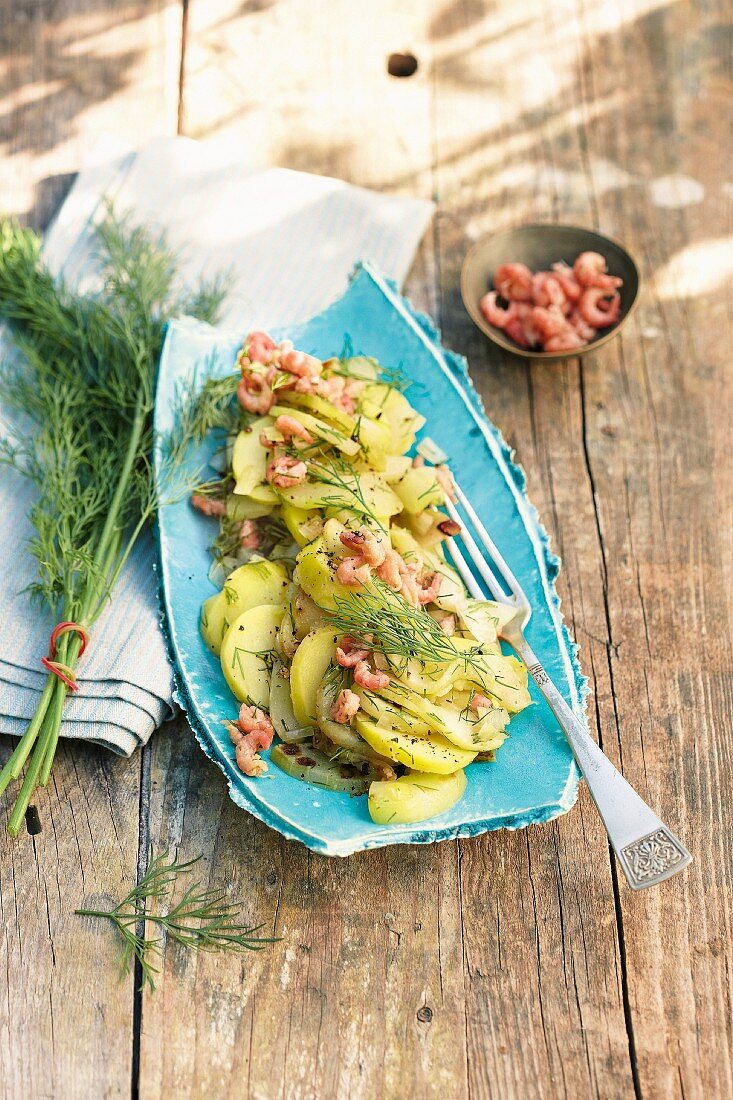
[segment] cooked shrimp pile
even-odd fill
[[[597,252],[586,252],[579,255],[571,268],[563,260],[553,264],[550,271],[533,272],[523,263],[508,263],[500,265],[493,278],[494,288],[480,300],[479,309],[490,324],[502,330],[521,347],[551,352],[571,351],[583,346],[596,338],[598,330],[610,327],[619,320],[621,278],[608,274],[606,259]]]

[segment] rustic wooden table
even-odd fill
[[[172,723],[130,762],[77,746],[60,750],[51,786],[36,799],[43,831],[0,843],[0,1092],[4,1098],[193,1097],[562,1097],[726,1098],[733,1095],[731,750],[733,573],[730,332],[731,304],[723,283],[731,271],[730,29],[716,0],[561,0],[499,4],[491,0],[335,0],[318,14],[310,0],[0,0],[0,205],[42,228],[57,207],[89,145],[106,129],[131,142],[174,131],[233,142],[243,157],[341,176],[364,185],[436,197],[439,212],[414,267],[407,293],[437,318],[447,344],[466,354],[486,404],[528,472],[528,488],[564,560],[560,594],[593,689],[589,719],[606,752],[689,845],[696,859],[686,872],[656,889],[634,895],[620,879],[586,790],[572,813],[548,825],[427,848],[394,848],[338,860],[314,856],[233,807],[218,769],[204,759],[183,722]],[[513,222],[556,218],[599,227],[624,240],[640,259],[646,279],[640,308],[622,337],[582,364],[526,365],[494,352],[464,314],[457,289],[461,258],[476,235]],[[247,958],[167,952],[155,995],[118,982],[114,933],[71,915],[87,898],[125,893],[149,843],[204,857],[207,878],[234,883],[253,924],[263,923],[283,941]],[[420,60],[416,75],[402,81],[386,75],[386,55],[406,47]]]

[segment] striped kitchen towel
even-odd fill
[[[342,293],[356,261],[370,260],[399,285],[403,283],[433,210],[431,202],[367,191],[336,180],[278,168],[255,170],[245,167],[220,148],[182,138],[156,140],[142,149],[82,170],[44,241],[44,256],[51,269],[80,290],[93,292],[97,278],[93,230],[109,198],[118,212],[129,211],[135,222],[162,230],[182,255],[181,276],[190,282],[224,269],[232,270],[232,287],[221,322],[232,330],[293,324],[319,312]],[[94,629],[94,641],[78,667],[79,693],[68,700],[62,735],[98,743],[128,756],[172,713],[172,675],[159,622],[153,539],[150,534],[141,540],[117,585],[113,599]],[[31,529],[27,516],[32,491],[22,478],[6,468],[0,478],[0,562],[0,605],[4,610],[4,628],[0,634],[0,733],[20,735],[34,711],[45,678],[39,660],[46,652],[52,623],[49,614],[30,606],[25,588],[35,577],[35,565],[26,548]],[[23,429],[8,419],[0,408],[0,430],[8,435]]]

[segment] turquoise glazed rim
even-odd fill
[[[176,669],[177,697],[203,750],[225,773],[233,801],[285,836],[323,854],[343,856],[366,849],[401,843],[426,843],[548,821],[570,810],[577,796],[578,772],[563,734],[541,695],[532,687],[533,705],[512,720],[509,737],[493,763],[473,763],[467,770],[468,787],[464,798],[449,811],[419,825],[376,826],[369,817],[366,797],[352,798],[295,780],[271,765],[266,777],[251,779],[239,772],[222,719],[235,716],[237,704],[227,686],[218,661],[200,639],[198,625],[201,602],[215,590],[208,578],[214,525],[183,500],[161,505],[158,529],[164,625]],[[524,492],[524,476],[496,428],[486,418],[479,397],[469,381],[466,360],[442,348],[436,328],[367,263],[358,266],[343,297],[308,322],[272,335],[292,338],[297,346],[322,358],[340,354],[346,342],[355,354],[372,354],[387,368],[398,368],[410,379],[409,400],[428,420],[425,430],[449,456],[457,477],[527,593],[534,609],[527,638],[571,705],[582,712],[587,690],[574,647],[563,621],[554,584],[560,561],[549,549],[548,538]],[[156,407],[156,430],[160,436],[171,428],[181,387],[209,372],[220,376],[232,370],[244,333],[224,333],[185,317],[168,326],[160,363]],[[208,440],[187,456],[192,473],[211,455],[216,444]]]

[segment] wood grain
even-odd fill
[[[133,980],[118,981],[117,959],[120,947],[111,929],[73,914],[74,908],[117,900],[129,890],[137,874],[141,756],[124,762],[96,748],[61,743],[49,787],[34,797],[42,831],[11,841],[5,832],[13,790],[0,799],[0,1063],[0,1098],[41,1097],[91,1098],[129,1096],[133,1077]],[[85,0],[56,4],[0,0],[0,209],[16,212],[39,229],[45,224],[103,130],[114,131],[106,155],[162,129],[174,130],[177,79],[168,80],[169,57],[177,57],[180,39],[175,19],[162,3],[116,4]],[[4,763],[10,752],[10,740],[1,739],[0,760]]]
[[[722,3],[576,0],[501,6],[489,0],[338,2],[319,15],[306,0],[189,0],[180,121],[186,134],[228,142],[250,160],[339,175],[356,183],[439,198],[438,215],[409,280],[409,296],[439,319],[447,344],[466,354],[486,405],[528,472],[528,488],[565,562],[558,587],[592,687],[588,716],[607,753],[693,849],[690,870],[653,891],[633,895],[619,879],[587,791],[571,814],[544,826],[424,848],[395,848],[332,861],[310,854],[234,808],[219,771],[206,761],[181,721],[157,734],[144,760],[128,765],[78,747],[61,751],[53,791],[38,800],[44,831],[16,846],[0,840],[1,965],[9,977],[0,1013],[0,1095],[95,1095],[273,1097],[621,1098],[722,1100],[733,1094],[732,879],[730,848],[733,560],[733,474],[730,441],[733,391],[722,334],[730,329],[731,182],[727,163],[731,29]],[[0,0],[0,140],[10,167],[0,184],[3,203],[37,221],[46,218],[64,183],[43,180],[73,170],[93,133],[111,121],[129,133],[172,132],[177,114],[179,4],[78,1],[63,10]],[[590,359],[555,366],[519,363],[489,347],[462,310],[456,285],[462,255],[477,235],[524,219],[578,221],[621,237],[640,258],[647,279],[638,313],[621,338]],[[118,896],[134,879],[138,848],[149,841],[189,857],[202,852],[201,875],[241,899],[246,918],[283,939],[252,956],[192,955],[168,948],[157,992],[134,1001],[131,985],[116,986],[113,936],[70,915],[96,889]],[[386,74],[387,56],[403,49],[418,57],[417,75],[398,81]]]

